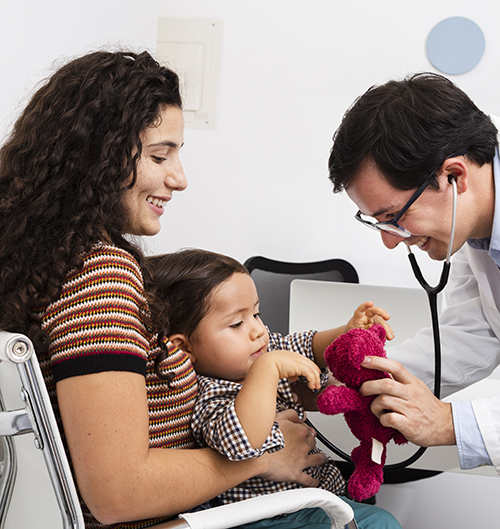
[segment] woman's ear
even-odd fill
[[[175,346],[179,349],[186,353],[189,357],[192,363],[194,364],[196,360],[192,351],[191,343],[187,337],[183,334],[177,333],[169,336],[169,341]]]

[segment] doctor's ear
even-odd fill
[[[463,157],[459,157],[446,160],[442,167],[445,172],[447,176],[448,183],[451,184],[454,179],[457,186],[457,191],[459,194],[467,191],[469,187],[469,170],[468,166]]]
[[[188,338],[184,334],[177,333],[169,336],[169,341],[175,346],[187,354],[193,364],[196,360],[192,352],[191,344]]]

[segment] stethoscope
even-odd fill
[[[415,256],[411,250],[410,246],[407,246],[409,259],[414,275],[419,283],[428,295],[431,317],[434,346],[434,360],[435,364],[434,385],[434,394],[439,400],[441,385],[441,344],[439,327],[438,308],[437,301],[438,295],[445,287],[448,281],[451,264],[450,260],[454,241],[457,209],[457,187],[455,179],[452,175],[448,175],[448,182],[452,185],[453,193],[453,204],[451,230],[447,253],[440,278],[439,283],[433,287],[425,280],[418,264]],[[306,423],[316,431],[317,438],[331,451],[349,463],[353,463],[350,456],[332,443],[326,438],[306,419]],[[426,447],[420,447],[414,454],[405,460],[398,463],[387,465],[383,468],[387,471],[392,471],[404,468],[412,464],[420,458],[426,450]]]

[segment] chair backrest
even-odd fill
[[[53,529],[60,527],[67,529],[84,529],[84,523],[76,489],[49,397],[32,343],[26,336],[0,331],[0,439],[2,463],[0,467],[0,528],[15,529],[22,527],[36,527],[42,529]]]
[[[257,287],[260,300],[260,310],[263,315],[262,319],[272,332],[278,332],[288,335],[289,327],[290,284],[295,279],[303,279],[353,283],[359,283],[358,275],[353,265],[342,259],[332,259],[320,261],[299,263],[278,261],[259,256],[249,257],[244,264],[249,271]]]

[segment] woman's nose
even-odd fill
[[[186,189],[188,184],[181,161],[178,159],[171,167],[167,176],[167,186],[178,191],[182,191]]]

